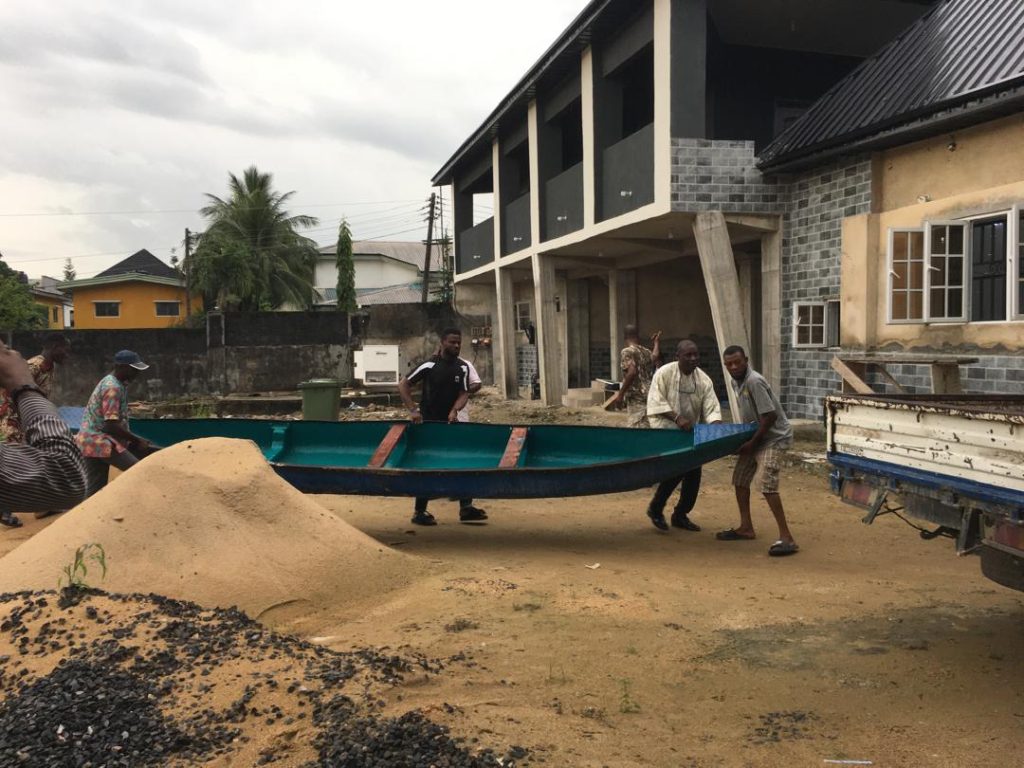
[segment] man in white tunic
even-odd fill
[[[663,366],[657,370],[650,385],[648,397],[647,415],[652,428],[691,430],[699,423],[713,424],[721,422],[721,408],[711,380],[698,366],[699,354],[696,344],[688,339],[679,343],[677,350],[678,363]],[[695,504],[701,483],[701,466],[685,474],[665,481],[658,486],[646,513],[658,530],[667,531],[669,526],[664,517],[664,507],[677,486],[682,485],[679,499],[671,517],[671,526],[690,531],[701,531],[700,526],[690,520],[688,516]]]

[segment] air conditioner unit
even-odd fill
[[[364,387],[396,387],[401,374],[398,345],[365,345],[362,349],[354,352],[354,374],[356,379],[361,380]]]

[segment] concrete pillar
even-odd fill
[[[778,229],[763,235],[761,241],[761,324],[762,333],[761,356],[761,373],[777,394],[781,388],[781,276],[782,222],[780,217]]]
[[[495,263],[499,261],[503,255],[502,243],[503,239],[502,234],[503,230],[502,219],[502,202],[504,198],[501,192],[501,149],[499,139],[495,138],[492,144],[492,168],[493,190],[493,221],[494,259]]]
[[[530,201],[530,218],[531,246],[536,247],[541,243],[541,201],[539,127],[538,105],[536,99],[529,102],[527,119],[529,167]]]
[[[741,301],[738,274],[727,227],[723,214],[717,211],[697,214],[694,224],[694,231],[720,354],[730,345],[738,344],[746,350],[750,348],[747,328],[741,312],[737,311]],[[738,401],[731,385],[727,387],[731,413],[735,422],[739,419]],[[730,382],[731,378],[723,363],[722,367],[726,383]]]
[[[590,319],[589,315],[590,299],[589,285],[587,280],[569,280],[565,310],[567,314],[568,332],[568,344],[567,342],[569,384],[578,387],[589,386],[592,376],[590,370]]]
[[[541,396],[545,405],[560,405],[564,393],[563,380],[564,373],[560,370],[560,361],[558,317],[555,305],[556,283],[553,257],[536,253],[532,257],[535,304],[537,310],[536,327],[536,339],[538,347],[539,374],[541,381]]]
[[[623,344],[622,329],[619,325],[618,295],[619,291],[618,269],[609,269],[608,278],[609,322],[611,367],[610,377],[611,381],[619,381],[621,376],[619,357]]]
[[[506,268],[495,267],[496,307],[497,333],[492,336],[497,346],[494,357],[499,369],[495,378],[506,399],[518,399],[518,378],[516,350],[516,335],[514,309],[514,297],[511,271]]]
[[[581,103],[583,135],[583,211],[584,227],[593,227],[596,221],[596,177],[595,100],[594,92],[595,62],[592,48],[588,47],[582,54],[581,63]]]

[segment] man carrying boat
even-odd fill
[[[749,366],[744,348],[730,345],[724,352],[723,361],[732,378],[738,396],[741,419],[744,423],[757,423],[758,429],[752,438],[737,450],[739,457],[733,475],[733,482],[740,515],[740,526],[717,533],[715,538],[726,541],[749,540],[756,538],[750,510],[750,487],[756,475],[760,475],[760,490],[773,514],[778,525],[779,537],[769,548],[769,556],[783,556],[795,554],[799,549],[789,529],[779,491],[779,478],[782,456],[792,443],[793,431],[777,397],[766,380]]]
[[[699,351],[694,341],[682,340],[677,347],[678,364],[663,366],[657,370],[651,383],[647,403],[647,416],[652,428],[692,431],[698,423],[712,424],[721,422],[721,409],[710,377],[698,367]],[[680,496],[671,518],[671,526],[698,533],[702,528],[687,517],[695,505],[701,482],[702,470],[699,466],[685,474],[659,483],[646,513],[654,526],[662,531],[667,531],[669,526],[664,517],[664,508],[676,487],[681,485]]]
[[[76,440],[85,458],[89,485],[88,493],[90,497],[107,485],[111,465],[122,471],[130,469],[142,458],[158,449],[153,444],[129,431],[128,400],[127,385],[149,367],[136,352],[123,350],[114,355],[114,369],[97,384],[87,404]]]
[[[636,326],[628,325],[623,329],[626,346],[620,353],[620,365],[623,377],[618,393],[609,405],[615,407],[624,402],[627,412],[627,426],[633,428],[648,428],[649,424],[647,414],[647,398],[650,385],[660,354],[660,330],[651,336],[652,349],[648,349],[641,344],[639,332]]]
[[[409,410],[412,423],[428,421],[452,424],[459,422],[459,413],[467,404],[470,393],[470,366],[458,356],[461,350],[461,331],[456,328],[447,328],[442,331],[440,352],[421,364],[411,374],[399,381],[399,392],[405,405]],[[460,522],[480,522],[487,519],[487,512],[473,506],[472,499],[465,498],[460,500]],[[415,509],[411,522],[416,525],[431,526],[437,524],[436,519],[427,511],[428,497],[415,499]],[[420,404],[416,404],[412,395],[412,386],[421,385]]]

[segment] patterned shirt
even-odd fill
[[[637,374],[624,398],[626,405],[642,405],[646,406],[650,384],[654,373],[654,362],[651,350],[639,345],[622,348],[620,356],[620,368],[624,374],[628,371],[631,362],[635,365]]]
[[[85,498],[86,484],[84,461],[67,426],[59,416],[55,406],[39,394],[27,391],[19,399],[19,420],[24,430],[24,444],[0,444],[0,509],[30,512],[72,508]]]
[[[126,385],[110,373],[99,382],[91,395],[84,412],[81,427],[76,439],[83,455],[90,458],[109,458],[112,454],[125,452],[127,448],[114,438],[103,431],[104,423],[113,420],[120,421],[127,430],[129,421],[128,412],[128,395]]]
[[[6,390],[0,389],[0,441],[4,442],[19,443],[24,439],[21,422],[17,411],[10,399]],[[51,393],[53,367],[52,362],[48,364],[42,354],[26,360],[35,383],[44,393],[48,399]]]

